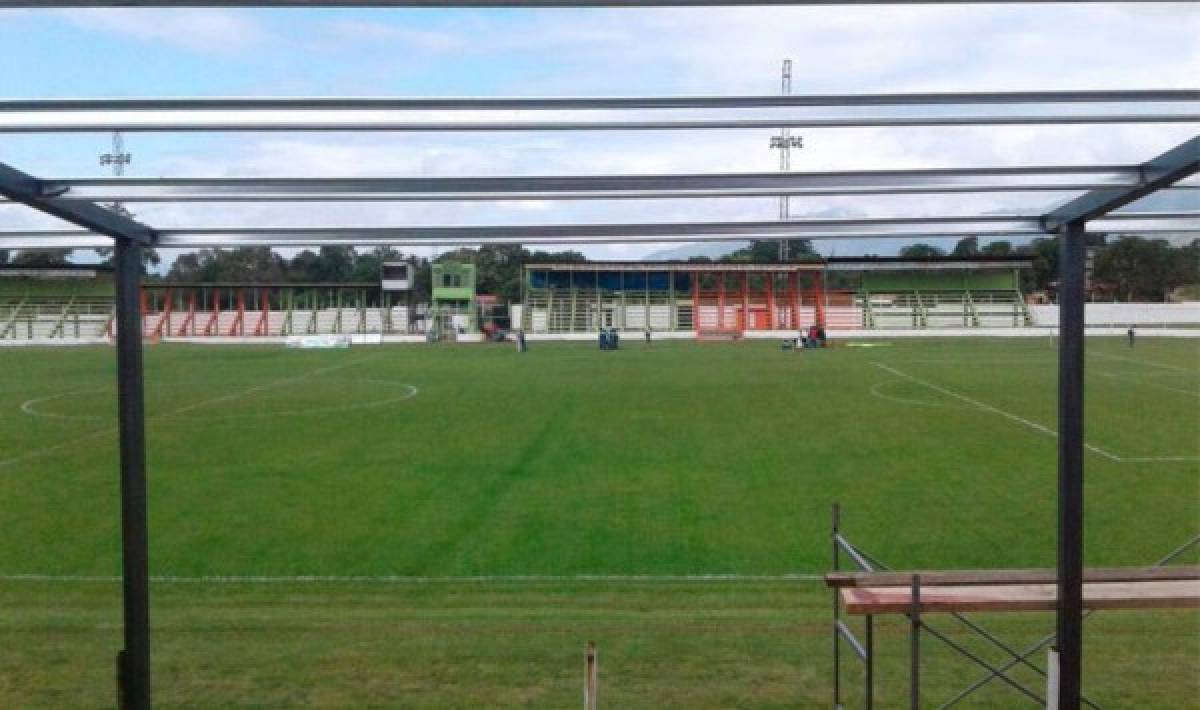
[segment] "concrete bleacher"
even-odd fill
[[[152,310],[144,315],[143,330],[146,337],[253,337],[275,337],[314,334],[374,334],[407,333],[409,323],[408,306],[395,306],[389,309],[375,307],[357,308],[340,308],[332,307],[320,309],[271,310],[266,313],[265,329],[260,329],[265,314],[259,310],[245,310],[239,325],[237,310],[218,311],[214,328],[212,310],[198,310],[190,320],[187,311],[166,313]]]
[[[861,297],[866,314],[866,327],[874,329],[970,328],[975,327],[993,328],[1022,327],[1034,324],[1019,291],[991,291],[977,292],[960,290],[956,291],[875,293]]]
[[[0,341],[67,339],[94,339],[104,337],[113,313],[113,288],[110,274],[100,268],[81,266],[34,268],[7,266],[0,268]]]

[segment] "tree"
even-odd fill
[[[900,252],[900,257],[911,259],[927,259],[945,256],[945,251],[938,247],[923,243],[917,243],[903,247]]]
[[[519,245],[486,245],[481,247],[476,255],[477,287],[481,293],[495,294],[503,301],[511,302],[520,300],[522,264],[525,253]]]
[[[766,264],[779,263],[779,240],[754,240],[750,245],[721,258],[723,262]],[[811,260],[816,254],[812,247],[811,241],[803,239],[787,240],[788,262]]]
[[[20,250],[12,260],[12,265],[17,266],[47,268],[57,267],[67,265],[71,249],[39,249],[37,250]]]
[[[1056,277],[1059,247],[1057,237],[1035,238],[1029,245],[1024,245],[1017,249],[1017,254],[1030,258],[1032,262],[1032,270],[1022,273],[1022,290],[1027,293],[1035,291],[1044,291],[1048,289],[1052,280]]]
[[[320,258],[317,281],[328,282],[345,282],[351,280],[357,255],[353,247],[349,246],[322,246],[319,251]]]
[[[361,254],[357,254],[350,280],[359,283],[377,282],[381,278],[382,264],[386,261],[398,261],[402,259],[401,253],[393,248],[384,246],[379,246],[368,252]]]
[[[988,256],[1007,256],[1012,255],[1014,251],[1011,242],[1002,240],[990,242],[983,247],[982,254]]]
[[[147,274],[149,266],[158,266],[161,262],[161,258],[156,248],[144,246],[142,248],[142,273]],[[113,265],[113,247],[102,247],[94,249],[95,253],[101,257],[100,265],[110,267]]]
[[[1094,280],[1108,284],[1113,287],[1118,298],[1127,301],[1167,301],[1171,291],[1195,277],[1195,269],[1186,262],[1190,254],[1189,247],[1175,249],[1164,239],[1149,240],[1138,237],[1123,237],[1114,244],[1099,250],[1096,255],[1093,272]]]
[[[953,249],[952,254],[953,256],[962,258],[975,256],[979,254],[979,237],[971,236],[960,239]]]
[[[321,257],[313,251],[306,249],[295,255],[288,264],[288,280],[295,282],[302,282],[307,283],[319,281],[323,271],[320,265]]]
[[[233,249],[205,249],[189,254],[180,255],[167,274],[167,282],[208,282],[257,283],[284,281],[287,270],[287,263],[268,247],[242,247]]]

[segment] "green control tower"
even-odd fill
[[[478,333],[478,314],[475,299],[476,269],[473,264],[450,262],[437,262],[432,265],[432,298],[430,318],[431,334],[437,339],[453,339],[458,333]]]

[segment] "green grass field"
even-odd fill
[[[534,343],[527,355],[492,346],[354,348],[348,351],[291,351],[278,347],[152,346],[146,353],[151,555],[154,584],[155,698],[166,706],[573,706],[579,701],[584,643],[595,638],[601,649],[602,703],[612,707],[827,707],[829,696],[829,595],[818,582],[787,577],[819,574],[829,568],[829,505],[841,500],[847,536],[896,568],[1052,567],[1055,543],[1055,438],[1056,391],[1055,348],[1043,339],[893,340],[882,346],[784,354],[775,343],[632,343],[612,354],[584,345]],[[114,654],[120,640],[119,534],[113,351],[109,348],[0,349],[0,707],[110,705]],[[1089,340],[1087,380],[1087,561],[1096,566],[1149,564],[1200,530],[1200,341],[1143,338],[1132,351],[1119,339]],[[1086,691],[1104,707],[1200,707],[1200,614],[1100,613],[1087,625]],[[891,619],[880,632],[882,707],[899,707],[905,699],[906,642],[901,624]],[[945,700],[979,670],[938,651],[930,640],[924,679],[929,702]],[[1018,644],[1052,631],[1052,614],[984,617]],[[971,706],[1012,707],[1021,697],[994,682]],[[678,580],[678,576],[737,575],[723,580]],[[287,580],[299,576],[361,578],[315,581]]]

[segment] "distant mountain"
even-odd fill
[[[715,260],[748,245],[748,241],[720,241],[718,242],[708,242],[686,243],[678,246],[649,253],[641,259],[645,261],[669,261],[676,260],[685,261],[693,257],[707,257]]]

